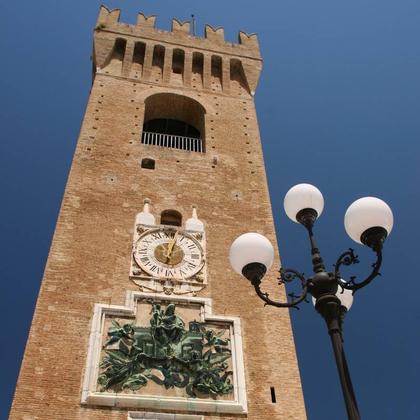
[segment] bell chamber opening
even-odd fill
[[[205,109],[200,103],[188,97],[180,95],[165,93],[152,95],[145,100],[145,115],[142,136],[141,140],[142,144],[202,153],[205,152]]]

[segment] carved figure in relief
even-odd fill
[[[233,387],[228,362],[231,358],[231,351],[229,347],[230,338],[224,338],[225,330],[217,331],[207,328],[203,322],[191,321],[187,331],[184,322],[176,313],[176,304],[170,304],[163,310],[159,304],[153,303],[151,312],[150,327],[143,327],[130,324],[120,325],[116,320],[112,320],[112,326],[108,331],[108,339],[104,345],[105,355],[100,364],[101,371],[98,380],[102,392],[110,390],[117,392],[127,389],[135,391],[147,385],[149,380],[168,389],[173,387],[184,388],[187,394],[192,397],[211,397],[215,398],[220,395],[232,393]]]

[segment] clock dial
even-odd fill
[[[149,230],[142,234],[136,242],[134,250],[134,258],[139,267],[151,276],[170,279],[177,279],[181,280],[189,278],[195,275],[202,269],[204,262],[203,250],[199,242],[192,236],[186,233],[173,228],[158,228]]]

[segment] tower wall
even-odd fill
[[[189,24],[174,20],[172,32],[160,31],[154,28],[155,18],[140,14],[136,26],[119,23],[119,10],[110,11],[101,7],[94,38],[94,80],[64,196],[30,332],[10,417],[14,419],[127,419],[127,408],[82,405],[81,397],[94,304],[123,305],[127,290],[137,290],[129,276],[134,217],[142,208],[145,197],[151,201],[151,211],[157,218],[164,209],[175,209],[187,217],[195,205],[206,228],[208,284],[198,295],[213,300],[213,313],[240,317],[241,321],[248,413],[239,415],[203,413],[204,418],[306,419],[296,354],[288,312],[264,307],[247,282],[231,270],[228,259],[229,246],[237,236],[248,231],[264,233],[275,245],[276,240],[253,96],[261,68],[261,60],[256,36],[241,33],[238,44],[225,43],[222,30],[206,26],[206,38],[198,38],[189,34]],[[198,102],[205,109],[203,133],[206,152],[201,153],[142,144],[141,137],[147,99],[162,93],[186,96]],[[285,299],[284,289],[277,290],[276,272],[272,269],[265,281],[266,290]],[[173,70],[173,53],[176,48],[184,51],[184,67],[181,74]],[[194,52],[202,54],[202,70],[193,71]],[[164,46],[163,63],[153,57],[154,45]],[[155,161],[155,170],[142,168],[140,163],[145,157]],[[139,59],[133,59],[137,41],[145,44],[144,55],[140,46]],[[212,69],[212,56],[221,57],[221,69]],[[155,106],[172,108],[169,97]],[[272,403],[270,387],[275,387],[277,403]]]

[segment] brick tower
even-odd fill
[[[239,44],[225,43],[223,29],[206,26],[204,39],[190,34],[190,23],[173,20],[171,33],[155,29],[155,17],[139,14],[136,26],[119,23],[120,11],[101,7],[94,35],[93,62],[93,84],[36,307],[11,412],[10,419],[176,419],[193,420],[218,418],[263,420],[306,418],[296,355],[288,312],[265,308],[245,280],[231,270],[228,259],[229,246],[237,236],[248,231],[264,233],[275,244],[276,240],[253,97],[262,65],[256,34],[239,33]],[[267,291],[278,289],[274,268],[265,279]]]

